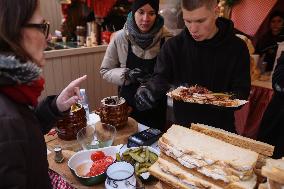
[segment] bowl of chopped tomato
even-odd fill
[[[68,166],[70,169],[72,173],[83,185],[90,186],[104,182],[106,178],[106,174],[105,173],[108,166],[112,164],[116,159],[116,153],[119,153],[120,146],[111,146],[109,147],[108,147],[97,149],[79,151],[70,158],[68,162]]]

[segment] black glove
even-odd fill
[[[137,68],[130,70],[125,73],[125,76],[126,80],[130,82],[131,83],[135,83],[140,82],[138,81],[142,79],[140,78],[143,78],[145,74],[141,69]]]
[[[137,90],[137,91],[134,98],[135,98],[136,108],[140,111],[144,111],[153,108],[155,101],[154,97],[153,97],[152,93],[149,89],[144,86],[140,86]]]

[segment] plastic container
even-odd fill
[[[80,94],[82,98],[81,103],[83,107],[84,108],[86,113],[86,118],[88,122],[89,119],[89,115],[90,111],[89,110],[88,99],[86,94],[86,90],[84,89],[80,89]]]

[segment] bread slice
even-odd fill
[[[213,184],[203,180],[183,170],[178,166],[161,158],[159,158],[156,163],[153,164],[149,169],[150,174],[161,180],[172,187],[173,188],[179,188],[183,189],[194,188],[206,188],[217,189],[221,189],[221,187],[219,187]]]
[[[216,128],[202,124],[196,124],[192,123],[191,125],[191,129],[207,135],[218,139],[236,146],[238,146],[242,148],[249,149],[265,156],[273,156],[274,146],[261,142],[248,138],[232,133],[226,131],[222,129]]]
[[[256,184],[256,180],[255,177],[249,180],[249,181],[232,183],[221,186],[214,182],[214,180],[210,180],[213,182],[210,182],[206,179],[199,177],[201,175],[196,175],[182,165],[174,163],[173,161],[164,159],[160,157],[159,157],[158,161],[149,168],[150,173],[168,185],[172,188],[178,188],[185,189],[194,188],[199,188],[204,189],[202,188],[219,189],[223,188],[226,189],[253,189]]]
[[[268,187],[268,183],[261,183],[263,184],[259,184],[258,189],[270,189]]]
[[[252,151],[235,146],[217,139],[187,128],[178,125],[174,125],[159,139],[159,146],[161,151],[179,161],[180,163],[189,168],[196,168],[204,174],[213,178],[217,177],[224,180],[226,182],[236,179],[236,175],[239,179],[243,179],[253,173],[253,169],[256,163],[258,156],[258,154]],[[226,171],[222,170],[226,169]]]
[[[211,183],[213,183],[217,186],[223,188],[227,186],[229,184],[220,180],[216,180],[212,178],[206,176],[199,172],[195,169],[191,169],[181,165],[179,162],[163,153],[160,154],[160,159],[165,160],[171,163],[176,167],[178,167],[186,172],[191,174],[204,181]]]
[[[274,160],[276,159],[268,159],[265,166],[263,167],[262,168],[261,172],[263,176],[265,176],[269,179],[274,181],[280,184],[284,185],[284,160],[282,159]]]
[[[267,182],[268,182],[269,189],[283,189],[284,187],[284,185],[270,179],[269,178]]]

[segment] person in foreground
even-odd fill
[[[130,116],[134,118],[138,122],[153,128],[157,128],[162,130],[165,125],[166,119],[166,98],[162,98],[157,101],[158,106],[144,111],[139,111],[136,107],[134,97],[138,87],[143,83],[147,82],[153,72],[156,61],[156,57],[159,52],[161,47],[166,39],[172,35],[164,28],[164,19],[158,14],[159,6],[159,0],[135,0],[132,7],[132,11],[129,14],[127,20],[123,29],[115,33],[115,35],[108,47],[100,69],[100,72],[104,79],[121,87],[120,88],[119,93],[133,109],[133,110]]]
[[[0,89],[0,150],[1,154],[0,159],[0,188],[43,189],[52,189],[48,173],[47,149],[45,143],[44,136],[51,128],[57,119],[69,112],[70,107],[80,99],[78,85],[86,79],[86,75],[73,81],[63,90],[59,96],[49,96],[39,103],[37,99],[40,95],[43,89],[44,81],[40,74],[44,65],[44,56],[43,52],[46,47],[46,41],[49,36],[49,24],[45,22],[40,12],[39,0],[0,0]],[[17,5],[15,12],[15,5]]]
[[[160,98],[165,96],[170,87],[177,87],[182,85],[191,86],[196,84],[205,87],[214,92],[228,92],[234,94],[234,98],[247,99],[250,91],[250,62],[249,52],[245,43],[234,34],[234,27],[232,21],[222,18],[218,18],[218,8],[216,0],[183,0],[182,5],[183,17],[186,27],[180,34],[168,40],[161,49],[154,72],[153,78],[143,86],[138,89],[135,96],[137,107],[141,110],[151,108],[155,105],[155,101]],[[184,126],[188,126],[192,123],[201,123],[224,129],[228,131],[235,132],[234,120],[234,109],[205,105],[185,103],[181,101],[173,101],[173,107],[175,122]]]
[[[283,51],[279,59],[278,59],[276,67],[272,77],[272,85],[274,92],[274,94],[263,116],[258,136],[258,140],[268,143],[275,146],[274,155],[273,153],[273,158],[279,158],[284,157],[284,142],[283,138],[284,132],[284,80],[284,53]]]

